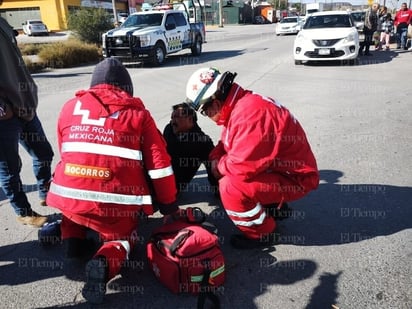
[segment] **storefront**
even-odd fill
[[[67,29],[67,20],[70,11],[83,7],[90,7],[103,8],[113,13],[112,0],[103,0],[99,1],[89,0],[44,0],[26,1],[22,0],[20,1],[4,1],[0,8],[0,15],[8,21],[11,26],[18,30],[22,28],[22,24],[25,20],[32,19],[41,19],[47,26],[50,31],[61,31]],[[143,0],[116,0],[116,8],[117,12],[130,12],[139,11]]]

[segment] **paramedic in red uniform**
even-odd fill
[[[106,290],[106,283],[119,273],[121,267],[136,243],[138,218],[141,211],[148,215],[153,214],[152,203],[152,192],[163,215],[175,213],[178,209],[175,203],[176,189],[175,180],[165,142],[151,115],[139,98],[133,97],[133,85],[127,70],[118,60],[109,58],[97,64],[93,73],[90,89],[80,91],[63,106],[58,121],[58,143],[61,159],[56,168],[47,198],[48,205],[60,209],[63,215],[61,226],[62,237],[68,258],[81,258],[86,249],[86,229],[91,229],[99,233],[103,243],[94,256],[86,265],[86,282],[82,292],[85,299],[92,303],[102,303]]]
[[[245,89],[233,82],[236,73],[226,72],[222,74],[215,68],[202,68],[193,73],[187,84],[186,90],[187,98],[193,108],[223,127],[219,143],[210,154],[209,158],[212,162],[212,171],[219,180],[219,189],[223,206],[232,222],[243,233],[232,235],[230,242],[234,248],[246,249],[270,245],[275,243],[276,211],[288,202],[302,198],[309,192],[317,188],[319,181],[319,176],[316,161],[303,129],[300,124],[286,108],[274,100]]]

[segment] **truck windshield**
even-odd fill
[[[130,15],[127,19],[121,26],[121,28],[134,27],[138,27],[145,26],[143,27],[152,26],[160,26],[162,22],[163,17],[164,13],[158,13],[156,14],[142,14]]]

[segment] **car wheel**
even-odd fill
[[[154,55],[152,63],[156,66],[159,66],[163,64],[165,60],[166,52],[165,53],[165,48],[161,42],[159,42],[155,44]]]
[[[300,60],[295,60],[295,65],[302,65],[302,61]]]
[[[197,56],[201,54],[202,50],[202,40],[200,36],[197,36],[195,40],[195,42],[193,46],[191,47],[191,51],[193,56]]]

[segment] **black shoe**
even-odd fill
[[[252,239],[248,238],[242,234],[235,234],[231,236],[230,243],[234,248],[239,249],[244,249],[242,250],[261,248],[268,247],[272,246],[276,244],[276,240],[277,238],[275,233],[269,233],[265,235],[262,235],[262,237],[258,239]]]
[[[265,206],[267,215],[271,216],[272,217],[277,221],[283,220],[288,218],[292,216],[293,212],[293,209],[288,206],[288,202],[287,204],[286,202],[281,204],[281,208],[279,210],[279,204],[277,203],[272,204],[268,206]]]
[[[97,250],[95,242],[91,239],[69,238],[63,240],[63,244],[65,252],[66,259],[89,260]]]
[[[101,256],[101,257],[94,258],[89,261],[86,266],[86,282],[82,290],[82,294],[85,299],[89,302],[93,304],[98,304],[102,303],[106,292],[106,286],[108,274],[108,269],[107,262],[105,258]]]
[[[84,269],[86,262],[92,258],[95,251],[95,245],[92,239],[88,239],[72,238],[68,238],[63,240],[63,246],[65,254],[64,262],[63,267],[63,272],[65,277],[70,280],[77,281],[84,281]]]
[[[42,228],[38,230],[38,239],[41,245],[44,246],[49,246],[54,245],[61,244],[61,230],[60,228],[61,220],[60,220],[49,223],[46,223]]]

